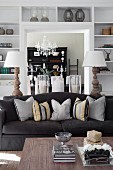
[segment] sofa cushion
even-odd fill
[[[113,121],[107,121],[109,120],[104,121],[100,121],[92,119],[91,119],[87,121],[83,121],[75,119],[71,119],[73,120],[67,120],[61,121],[62,127],[64,131],[67,131],[71,133],[75,136],[85,136],[87,135],[87,131],[92,130],[96,130],[102,132],[102,136],[104,134],[113,134]]]
[[[81,101],[78,97],[75,101],[73,108],[73,117],[80,120],[84,121],[88,119],[89,113],[89,104],[88,100]]]
[[[71,99],[68,99],[66,100],[61,104],[57,101],[53,99],[51,101],[53,109],[53,111],[52,115],[51,120],[56,120],[60,121],[61,120],[70,119],[71,118],[70,115],[71,101]]]
[[[49,92],[51,93],[39,94],[33,96],[35,100],[39,102],[40,103],[44,102],[45,100],[45,98],[48,103],[50,107],[52,113],[53,111],[51,103],[52,98],[53,99],[57,101],[61,104],[62,103],[67,99],[70,98],[71,100],[71,115],[72,117],[73,106],[74,102],[78,96],[81,100],[83,100],[87,97],[85,96],[87,95],[74,93],[65,92]]]
[[[87,97],[87,98],[89,102],[89,109],[90,111],[89,116],[90,118],[102,121],[104,121],[105,117],[105,107],[106,105],[105,96],[103,96],[97,99],[93,99],[92,97],[88,96]]]
[[[34,100],[34,99],[32,96],[30,97],[25,101],[23,101],[19,99],[14,99],[14,102],[18,117],[19,117],[19,120],[24,121],[30,118],[33,118],[33,114],[32,107]]]
[[[0,100],[0,108],[4,110],[5,110],[5,122],[15,121],[19,119],[18,118],[14,104],[13,98],[12,100],[6,100],[8,101],[2,100]]]
[[[86,100],[84,99],[88,96],[87,95],[75,93],[63,92],[49,92],[51,93],[46,93],[33,95],[34,99],[40,103],[45,102],[45,100],[47,101],[50,107],[52,113],[53,110],[51,105],[51,101],[52,99],[56,100],[60,103],[64,103],[62,102],[69,98],[71,99],[71,116],[74,116],[72,115],[73,111],[73,108],[74,102],[78,96],[80,99],[81,100]],[[31,96],[29,95],[25,95],[27,96],[3,96],[5,97],[2,99],[7,100],[14,98],[20,99],[25,101],[27,99]]]
[[[7,134],[12,135],[12,134],[15,135],[52,135],[54,136],[56,132],[61,131],[62,131],[61,123],[56,121],[43,121],[37,122],[33,120],[28,120],[23,122],[21,121],[17,121],[9,122],[5,124],[4,123],[3,129],[3,133],[9,135]]]
[[[49,120],[51,115],[50,110],[49,104],[46,102],[40,103],[40,104],[35,100],[33,103],[33,108],[34,120],[37,121],[45,120]]]

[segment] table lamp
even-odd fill
[[[18,51],[8,51],[6,57],[5,64],[4,62],[4,67],[14,67],[14,89],[12,93],[12,95],[17,96],[21,96],[24,94],[20,91],[19,87],[20,89],[20,83],[18,73],[19,75],[19,67],[23,66],[23,62],[24,64],[23,59],[21,53]]]
[[[85,56],[84,59],[83,63],[83,67],[92,67],[93,79],[92,83],[93,87],[92,92],[91,90],[91,95],[96,96],[96,97],[100,96],[99,87],[99,81],[97,79],[98,67],[106,67],[106,64],[103,52],[101,51],[87,51]]]

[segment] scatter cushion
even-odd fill
[[[89,102],[89,106],[90,112],[89,117],[96,120],[103,121],[104,121],[105,117],[105,107],[106,105],[105,96],[103,96],[99,98],[96,100],[89,96],[87,96],[87,98]]]
[[[85,121],[88,119],[89,113],[89,103],[87,99],[83,101],[82,101],[78,98],[77,97],[74,103],[73,110],[73,117],[80,120]]]
[[[53,111],[52,115],[51,120],[55,120],[60,121],[61,120],[70,119],[71,118],[70,115],[71,101],[71,99],[68,99],[66,100],[61,104],[57,101],[53,99],[52,98],[51,102],[53,110]]]
[[[18,99],[14,99],[14,102],[17,113],[18,116],[20,121],[24,121],[30,119],[28,118],[33,118],[33,114],[32,107],[34,100],[34,99],[32,96],[25,101]]]
[[[45,120],[49,120],[51,115],[50,110],[49,104],[46,102],[40,103],[40,104],[35,100],[33,103],[33,108],[34,120],[37,121]]]

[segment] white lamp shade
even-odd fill
[[[83,65],[81,66],[86,67],[106,67],[106,64],[103,52],[101,51],[87,51],[85,57],[84,58]]]
[[[24,66],[25,62],[24,63],[23,54],[22,56],[21,52],[17,51],[8,51],[6,57],[5,64],[4,62],[4,67],[19,67]]]

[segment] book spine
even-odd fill
[[[52,160],[55,162],[76,162],[76,160]]]
[[[62,155],[54,154],[54,157],[59,157],[63,158],[61,157],[68,158],[74,158],[76,156],[74,155]]]

